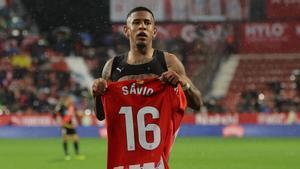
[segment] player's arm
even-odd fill
[[[57,125],[61,125],[61,120],[60,113],[58,112],[62,111],[61,108],[61,104],[57,104],[55,107],[53,112],[52,113],[52,117]]]
[[[162,74],[162,78],[174,85],[180,83],[183,89],[187,99],[188,105],[191,108],[199,111],[203,103],[201,92],[197,89],[193,83],[186,75],[185,69],[181,61],[174,55],[169,53],[165,53],[165,57],[168,69],[168,71]]]
[[[107,81],[111,79],[111,69],[113,61],[113,57],[112,59],[108,60],[105,65],[102,71],[102,77],[94,80],[92,87],[94,104],[94,110],[96,114],[97,119],[100,120],[100,121],[105,119],[105,113],[104,115],[103,105],[101,99],[101,94],[102,96],[105,92],[107,87]]]

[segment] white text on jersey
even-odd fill
[[[129,95],[127,94],[134,95],[138,95],[151,96],[149,95],[153,94],[154,90],[151,88],[145,87],[147,86],[140,86],[135,84],[137,83],[132,83],[131,86],[123,86],[122,89],[123,95]]]

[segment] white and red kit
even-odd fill
[[[169,154],[178,129],[186,108],[186,99],[183,91],[179,84],[177,88],[161,83],[159,79],[155,78],[156,79],[132,80],[117,82],[113,82],[109,84],[105,95],[102,96],[102,100],[104,108],[107,125],[108,141],[108,150],[107,169],[169,169],[168,162]]]

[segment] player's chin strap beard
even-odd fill
[[[143,54],[146,54],[146,45],[143,43],[137,43],[136,45],[138,50]]]

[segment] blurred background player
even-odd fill
[[[76,130],[76,126],[77,122],[76,118],[77,116],[74,104],[72,97],[66,97],[61,100],[58,104],[55,109],[55,116],[58,122],[60,123],[61,127],[61,133],[63,140],[63,148],[65,156],[65,160],[71,160],[71,156],[69,155],[68,146],[68,139],[70,138],[72,139],[75,152],[76,156],[76,159],[83,160],[84,160],[86,156],[80,155],[79,146],[79,137]]]

